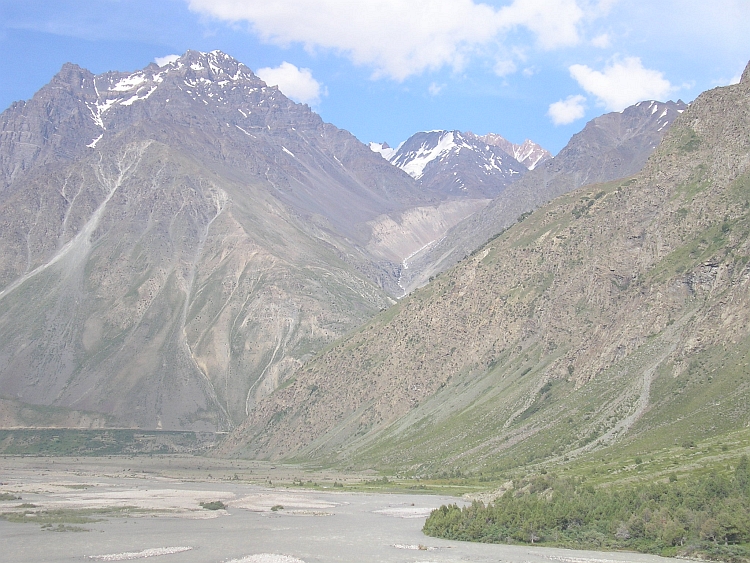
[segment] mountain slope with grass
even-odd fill
[[[750,424],[748,404],[750,343],[750,68],[740,84],[704,92],[674,123],[641,172],[630,179],[590,185],[563,196],[525,217],[453,268],[322,353],[297,372],[294,381],[262,401],[244,424],[221,446],[225,454],[291,459],[428,474],[445,470],[498,471],[533,462],[582,458],[596,453],[631,450],[648,452],[723,437]]]

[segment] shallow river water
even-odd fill
[[[22,563],[146,560],[150,563],[322,563],[326,562],[441,563],[455,562],[566,563],[670,562],[675,560],[629,553],[603,553],[522,546],[491,545],[441,540],[424,536],[420,531],[429,510],[457,499],[422,495],[371,494],[327,491],[292,490],[229,482],[193,482],[155,477],[82,476],[68,473],[33,474],[0,468],[0,490],[18,493],[22,500],[0,502],[0,513],[18,509],[19,503],[34,504],[34,510],[74,510],[127,508],[128,516],[107,516],[100,522],[68,525],[82,527],[88,531],[52,531],[33,523],[13,523],[0,520],[0,561]],[[199,502],[223,501],[229,508],[215,511],[201,509]]]

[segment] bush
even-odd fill
[[[537,543],[582,549],[626,549],[648,553],[747,561],[748,548],[743,545],[750,543],[750,462],[743,456],[733,475],[726,477],[716,475],[689,478],[648,485],[632,485],[626,490],[595,489],[576,479],[557,478],[549,475],[537,476],[518,484],[515,491],[509,491],[489,505],[476,502],[461,508],[455,504],[442,506],[431,513],[424,525],[423,532],[428,535],[447,539],[499,543],[504,542]],[[528,492],[519,495],[521,488]]]

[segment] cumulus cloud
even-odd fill
[[[173,62],[177,60],[181,56],[174,54],[170,54],[172,55],[167,55],[163,57],[156,57],[154,60],[156,64],[160,67],[162,67]]]
[[[627,57],[621,61],[615,60],[608,64],[603,71],[596,71],[585,65],[573,65],[569,67],[570,74],[584,90],[597,98],[598,104],[611,111],[619,111],[639,101],[654,99],[663,101],[676,89],[663,75],[660,71],[644,68],[639,57]]]
[[[278,86],[283,94],[297,102],[313,105],[318,103],[323,92],[321,85],[318,81],[314,79],[310,70],[305,68],[301,69],[292,64],[284,61],[279,67],[273,68],[260,68],[254,73],[270,86]]]
[[[584,17],[584,12],[578,4],[577,0],[515,0],[509,6],[502,8],[498,11],[499,19],[503,20],[503,27],[525,27],[534,33],[540,46],[546,49],[552,49],[574,45],[579,42],[578,25]]]
[[[581,95],[572,95],[563,100],[558,101],[550,105],[548,111],[548,115],[552,120],[555,125],[565,125],[584,117],[585,113],[585,104],[586,98]]]
[[[585,15],[577,0],[514,0],[499,9],[474,0],[359,0],[286,0],[282,2],[270,2],[266,0],[186,0],[193,11],[229,22],[248,22],[253,30],[265,41],[281,45],[302,44],[309,50],[329,49],[349,57],[355,64],[366,65],[374,68],[374,76],[386,76],[398,80],[429,70],[434,70],[447,66],[460,70],[477,51],[489,49],[501,42],[505,33],[520,31],[530,32],[538,46],[546,50],[579,44],[579,27]]]
[[[503,77],[510,74],[514,73],[517,69],[515,62],[511,59],[506,59],[497,61],[494,67],[494,73],[498,76]]]
[[[599,48],[605,49],[611,47],[611,39],[608,34],[604,33],[593,38],[591,41],[592,46]]]

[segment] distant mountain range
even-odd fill
[[[98,76],[69,63],[29,101],[15,103],[0,115],[0,408],[1,426],[127,427],[157,429],[234,430],[277,390],[293,384],[301,367],[328,346],[394,304],[395,299],[450,266],[526,210],[589,179],[635,172],[664,133],[680,105],[639,106],[616,117],[598,117],[611,135],[582,133],[586,150],[552,159],[537,145],[507,146],[500,137],[446,131],[418,134],[392,154],[391,162],[256,77],[249,68],[224,53],[189,51],[175,62],[130,73],[110,72]],[[611,155],[597,170],[596,154]],[[544,187],[527,179],[546,178]]]
[[[508,150],[531,157],[534,165],[548,152],[527,140],[528,145],[524,147],[513,145],[498,135],[491,134],[483,137],[457,131],[431,131],[416,133],[395,149],[391,149],[385,144],[370,143],[371,149],[380,154],[395,166],[405,171],[427,189],[450,196],[463,195],[480,198],[494,198],[506,187],[525,173],[529,167],[517,160]]]

